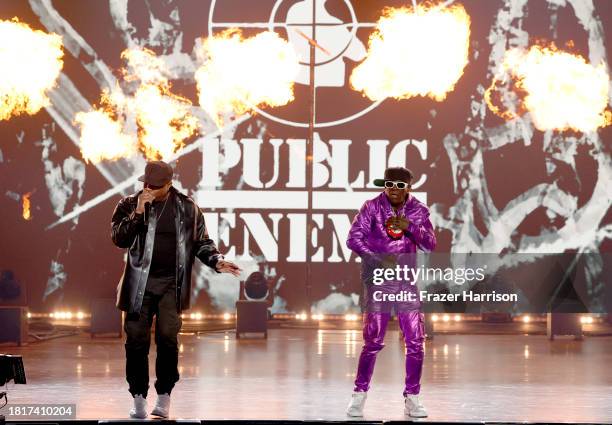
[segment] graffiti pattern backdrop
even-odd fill
[[[350,87],[350,72],[367,57],[368,39],[385,6],[396,7],[410,2],[317,0],[317,40],[326,50],[317,51],[315,77],[317,96],[312,188],[306,185],[306,145],[309,108],[308,42],[296,29],[308,32],[312,29],[311,0],[160,0],[136,1],[2,0],[0,20],[17,18],[35,28],[62,35],[65,50],[64,65],[56,87],[50,92],[51,104],[35,115],[0,121],[0,206],[2,211],[0,269],[11,271],[27,290],[28,303],[35,312],[63,306],[85,308],[93,297],[113,297],[123,266],[123,254],[110,240],[110,216],[120,197],[135,192],[146,159],[141,155],[113,161],[89,162],[83,158],[75,115],[97,104],[102,90],[117,87],[123,62],[120,53],[129,47],[145,47],[155,52],[167,67],[173,92],[190,100],[200,127],[175,160],[175,186],[195,199],[204,210],[209,233],[224,253],[248,272],[262,270],[275,284],[274,312],[310,311],[340,313],[358,308],[360,291],[359,266],[345,242],[351,220],[362,203],[379,193],[372,183],[390,165],[408,166],[415,174],[414,194],[430,206],[440,252],[515,253],[610,252],[612,228],[610,209],[612,200],[611,127],[590,132],[537,130],[529,114],[507,121],[490,112],[484,96],[509,47],[529,47],[542,39],[581,55],[590,63],[608,65],[611,42],[612,6],[608,0],[461,0],[472,21],[468,62],[453,91],[440,101],[421,97],[372,101]],[[199,107],[194,74],[203,59],[197,54],[203,39],[233,27],[240,27],[246,36],[270,29],[292,44],[302,63],[294,87],[295,100],[282,107],[261,107],[245,114],[225,115],[221,127]],[[238,281],[198,266],[194,272],[196,305],[208,311],[231,311],[238,296]],[[307,212],[307,191],[312,191],[313,207]],[[306,262],[311,263],[311,281],[305,281]],[[313,233],[307,234],[307,218],[314,220]]]

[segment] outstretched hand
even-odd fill
[[[216,265],[216,269],[218,272],[225,273],[229,273],[237,277],[239,277],[242,270],[240,267],[233,263],[229,261],[223,260],[219,260]]]

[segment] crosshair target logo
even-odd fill
[[[215,19],[220,15],[227,16],[228,12],[235,13],[239,8],[236,1],[220,0],[212,0],[208,22],[208,35],[213,36],[229,28],[252,29],[260,29],[264,31],[286,31],[287,38],[294,48],[300,60],[300,70],[295,80],[295,84],[309,85],[310,48],[306,37],[314,38],[325,50],[315,49],[315,85],[318,89],[323,88],[327,90],[347,90],[354,93],[347,85],[347,70],[344,58],[358,63],[364,59],[367,53],[365,44],[357,37],[357,31],[361,28],[374,28],[376,24],[359,22],[352,4],[349,0],[341,0],[350,19],[346,22],[330,13],[325,7],[329,0],[275,0],[271,6],[269,16],[257,22],[247,21],[238,17],[234,19]],[[364,108],[363,101],[358,105],[353,102],[347,106],[357,110],[344,112],[344,116],[326,120],[317,118],[315,128],[330,127],[346,123],[358,119],[377,107],[383,101],[369,102]],[[280,115],[255,107],[256,112],[273,121],[295,127],[308,127],[308,123],[284,118]],[[252,8],[253,0],[244,0],[245,9]],[[261,10],[263,1],[258,1],[257,8]],[[315,1],[315,11],[313,20],[313,1]],[[338,100],[338,95],[334,93],[334,97]]]

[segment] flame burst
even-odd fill
[[[0,121],[22,114],[32,115],[51,103],[45,93],[56,85],[56,81],[63,66],[63,49],[61,36],[54,34],[50,34],[37,30],[31,29],[28,25],[21,23],[15,18],[11,21],[0,21],[0,65]]]
[[[195,73],[200,105],[215,121],[218,126],[222,126],[224,114],[243,114],[255,107],[267,105],[272,107],[285,105],[294,99],[293,88],[295,79],[299,70],[299,60],[291,45],[272,31],[262,32],[251,38],[243,38],[239,29],[229,29],[218,35],[204,40],[199,56],[205,62]]]
[[[122,71],[124,83],[136,86],[132,95],[126,95],[119,87],[103,93],[100,107],[93,111],[77,113],[74,121],[81,126],[81,151],[85,160],[95,162],[132,156],[140,149],[148,159],[167,159],[185,145],[185,140],[194,134],[198,128],[198,119],[191,114],[191,104],[189,100],[171,93],[165,63],[151,51],[146,49],[129,49],[122,52],[122,57],[127,63],[127,67]]]
[[[386,8],[369,40],[368,55],[366,60],[353,70],[350,80],[351,86],[372,100],[381,100],[389,97],[397,99],[406,99],[417,96],[426,96],[441,102],[452,89],[461,77],[468,60],[471,19],[461,4],[443,8],[438,6],[419,5],[415,8]]]
[[[137,150],[137,145],[136,140],[122,132],[123,123],[112,118],[112,110],[103,109],[89,112],[81,112],[76,115],[75,121],[81,128],[81,152],[83,157],[87,162],[91,161],[97,163],[103,160],[114,160],[134,155]],[[104,100],[105,95],[103,95],[103,104],[108,106]]]
[[[506,52],[500,71],[484,95],[489,107],[494,113],[507,120],[514,119],[526,111],[531,113],[535,127],[541,131],[552,130],[575,130],[583,132],[589,132],[612,123],[612,112],[606,110],[610,86],[609,75],[603,62],[598,66],[589,65],[582,56],[560,51],[555,47],[532,46],[529,50],[515,48]],[[504,97],[498,87],[510,83],[515,89]],[[515,100],[517,105],[505,106]],[[498,107],[497,103],[505,104]]]
[[[30,221],[32,217],[31,214],[31,206],[30,197],[32,193],[33,192],[29,192],[23,195],[22,196],[22,217],[26,220]]]

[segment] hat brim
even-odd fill
[[[138,178],[138,181],[144,182],[145,180],[145,176],[144,174],[142,175]]]
[[[385,179],[375,179],[373,182],[374,185],[378,187],[384,187],[385,185]]]

